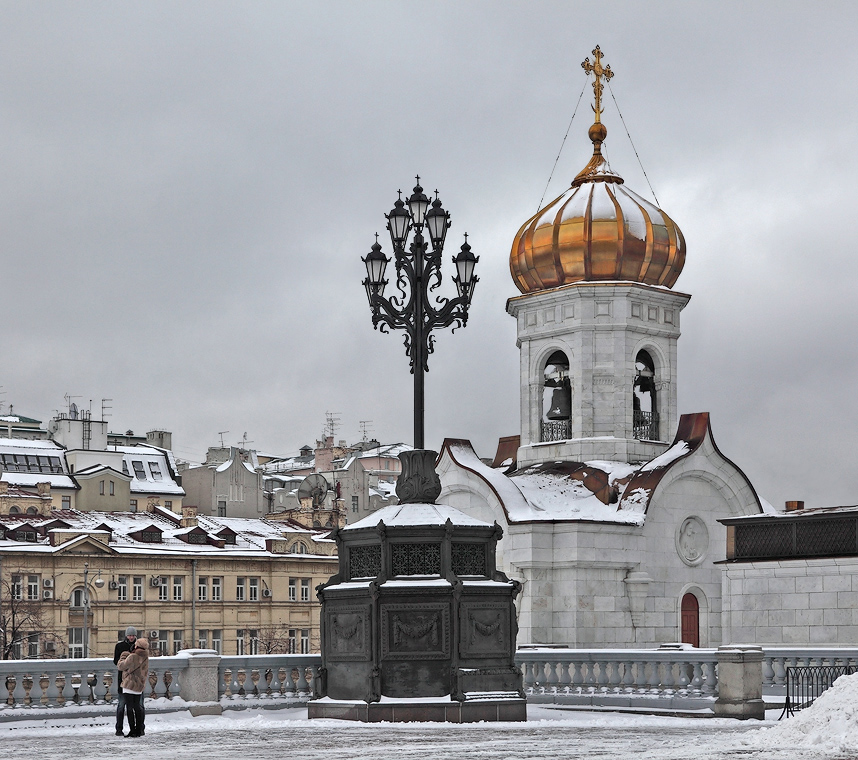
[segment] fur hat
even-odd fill
[[[137,636],[137,632],[136,628],[132,626],[128,626],[126,629],[125,634],[126,637],[131,636]]]
[[[149,650],[149,641],[145,638],[138,638],[135,643],[136,648],[138,649]]]

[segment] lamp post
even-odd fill
[[[83,655],[84,659],[88,659],[89,649],[89,644],[88,640],[89,632],[89,625],[90,603],[88,578],[89,572],[89,567],[88,562],[84,562],[84,578],[83,599],[84,615],[83,638]],[[104,581],[101,576],[101,570],[98,570],[98,576],[93,583],[99,589],[104,586]]]
[[[419,450],[424,448],[424,373],[428,371],[428,357],[434,350],[433,329],[454,325],[454,329],[466,325],[474,287],[479,278],[474,275],[474,269],[479,257],[474,256],[466,239],[453,261],[457,271],[453,279],[459,295],[451,299],[430,295],[442,284],[441,265],[446,232],[450,225],[450,216],[437,197],[431,203],[419,185],[420,176],[406,204],[400,197],[386,218],[394,254],[396,294],[385,297],[384,292],[388,282],[384,277],[389,258],[383,253],[377,236],[369,254],[363,260],[368,275],[363,282],[372,313],[373,326],[383,332],[393,329],[405,330],[405,346],[414,380],[414,447]],[[413,236],[409,245],[408,238],[413,231]]]

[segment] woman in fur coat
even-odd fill
[[[133,649],[129,652],[122,652],[117,667],[122,673],[122,684],[123,692],[127,695],[126,700],[130,730],[127,737],[139,737],[144,735],[144,724],[145,714],[143,706],[143,693],[148,679],[149,665],[149,641],[145,638],[138,638]]]

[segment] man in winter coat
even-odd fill
[[[118,699],[116,717],[116,736],[124,736],[123,729],[123,722],[126,709],[126,701],[122,686],[122,672],[118,671]],[[115,647],[113,662],[117,664],[123,652],[130,652],[133,647],[137,637],[137,631],[133,626],[129,626],[125,632],[125,638],[118,642]],[[132,720],[129,715],[129,727]]]
[[[149,667],[149,641],[144,638],[138,638],[130,652],[122,652],[117,666],[123,675],[123,691],[125,695],[130,729],[126,737],[142,737],[145,732],[145,714],[143,706],[143,692],[147,683]]]

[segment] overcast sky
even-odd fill
[[[208,2],[0,2],[0,236],[2,240],[3,408],[47,421],[69,393],[99,416],[102,397],[112,398],[111,430],[169,428],[177,456],[199,461],[209,445],[248,438],[260,451],[288,454],[321,436],[327,410],[342,418],[336,438],[360,439],[359,420],[371,420],[370,433],[384,442],[412,441],[412,387],[401,336],[373,332],[363,289],[362,261],[400,189],[409,190],[417,172],[453,214],[446,265],[468,231],[481,277],[466,330],[439,333],[427,380],[427,446],[437,448],[445,436],[471,438],[481,456],[492,456],[499,436],[518,433],[518,353],[505,299],[518,294],[508,273],[509,248],[520,225],[535,212],[586,77],[579,64],[598,42],[616,75],[611,86],[660,203],[686,234],[688,263],[675,288],[694,296],[683,313],[679,355],[679,411],[710,411],[715,441],[771,502],[802,498],[811,506],[857,502],[858,287],[858,47],[858,3],[746,3],[476,2],[358,3]],[[562,193],[591,154],[588,87],[545,200]],[[604,119],[610,163],[640,195],[650,194],[610,97]]]

